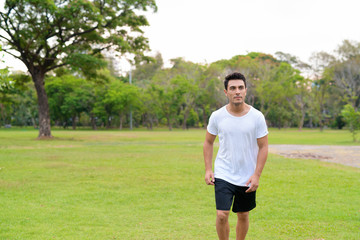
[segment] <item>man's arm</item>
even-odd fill
[[[205,176],[205,180],[206,184],[210,185],[214,185],[214,180],[215,182],[214,175],[214,174],[212,170],[212,166],[213,148],[213,144],[216,138],[216,135],[213,135],[208,132],[206,132],[205,142],[204,143],[203,147],[203,151],[205,166],[205,172],[206,170]]]
[[[254,173],[250,178],[246,184],[247,186],[250,184],[251,184],[250,188],[245,191],[248,192],[252,192],[256,190],[258,188],[259,184],[259,180],[264,167],[267,159],[268,151],[268,137],[267,135],[263,137],[256,140],[259,148],[259,150],[257,158],[257,163],[256,168]]]

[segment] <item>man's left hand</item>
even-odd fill
[[[259,185],[259,176],[258,176],[254,174],[254,175],[251,176],[246,184],[246,186],[251,186],[244,192],[248,193],[256,191]]]

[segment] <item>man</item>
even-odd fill
[[[224,83],[225,88],[224,91],[229,101],[229,103],[211,114],[208,126],[203,149],[205,165],[205,182],[209,185],[215,185],[215,196],[217,213],[216,222],[216,227],[219,239],[222,240],[229,239],[229,235],[230,229],[228,221],[231,205],[233,212],[237,213],[236,239],[239,240],[245,239],[249,225],[249,211],[256,207],[255,197],[256,191],[259,185],[259,179],[265,164],[268,152],[268,132],[265,119],[262,113],[251,106],[245,103],[245,99],[247,90],[245,76],[236,72],[226,76]],[[215,161],[214,174],[212,168],[213,144],[217,135],[219,136],[219,140],[220,146]]]

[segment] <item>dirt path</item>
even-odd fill
[[[318,159],[324,161],[343,164],[344,165],[360,168],[360,146],[340,146],[318,145],[269,145],[269,152],[271,153],[278,154],[285,157],[292,158],[314,159]]]

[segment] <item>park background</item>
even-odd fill
[[[160,49],[151,53],[151,43],[146,40],[147,16],[151,21],[150,9],[157,9],[154,1],[63,1],[7,1],[8,8],[1,6],[0,31],[2,52],[0,70],[0,140],[0,192],[4,209],[0,215],[0,239],[215,239],[213,190],[203,183],[202,142],[210,113],[226,104],[223,88],[223,78],[234,70],[244,73],[248,81],[247,102],[263,112],[270,128],[270,144],[351,145],[359,146],[355,135],[359,129],[360,79],[360,44],[356,39],[340,38],[333,49],[314,51],[306,62],[290,52],[295,45],[269,51],[256,51],[249,43],[224,41],[225,46],[235,44],[237,50],[207,62],[191,61],[189,57],[164,53],[165,60]],[[259,206],[252,216],[249,239],[359,239],[359,168],[312,160],[290,159],[271,154],[263,175],[259,192]],[[243,39],[252,35],[236,30],[242,20],[234,18],[231,25],[235,31],[223,32],[207,51],[216,50],[222,38]],[[9,59],[9,55],[25,63],[26,69],[21,69]],[[277,25],[265,35],[270,36],[282,27]],[[338,10],[352,6],[354,2],[346,1]],[[201,31],[200,25],[187,39],[199,40],[191,36]],[[175,34],[164,28],[161,35],[171,36]],[[337,38],[345,35],[332,29]],[[163,14],[165,10],[159,5],[159,13]],[[172,49],[183,45],[174,43]],[[332,7],[329,16],[336,12]],[[334,2],[329,1],[329,6],[334,7]]]

